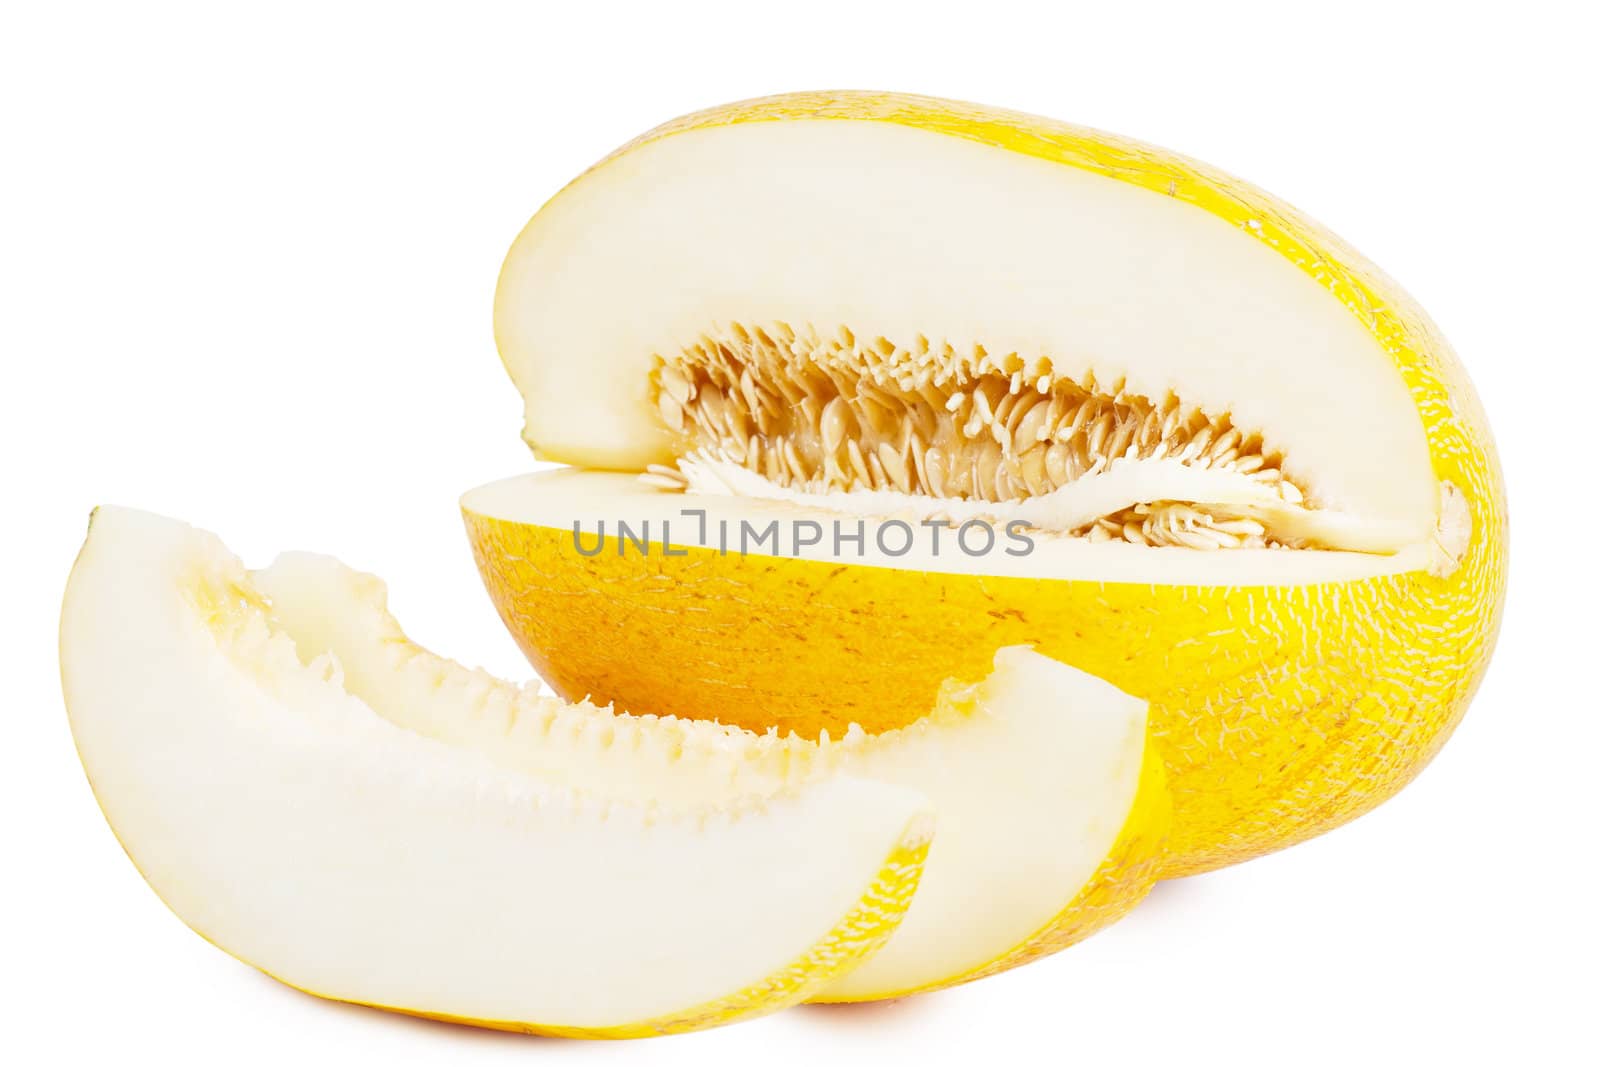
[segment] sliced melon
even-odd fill
[[[805,93],[727,106],[665,124],[585,172],[537,213],[508,252],[494,305],[498,350],[525,403],[524,437],[545,459],[636,474],[646,490],[627,495],[610,482],[530,479],[474,491],[463,501],[476,554],[502,615],[560,692],[760,727],[774,720],[812,735],[854,721],[881,731],[923,714],[936,678],[973,675],[1001,645],[1026,642],[1150,701],[1178,806],[1170,873],[1203,870],[1295,842],[1368,810],[1420,771],[1459,719],[1492,650],[1504,587],[1505,522],[1501,477],[1480,405],[1447,342],[1410,297],[1350,248],[1279,200],[1205,165],[1126,139],[1006,111],[897,94]],[[1035,549],[1017,557],[1003,534],[977,554],[952,545],[963,524],[1027,528]],[[784,518],[784,551],[740,552],[742,522],[758,530]],[[659,519],[678,510],[731,520],[733,544],[684,520],[663,534]],[[787,551],[792,522],[822,522],[820,543]],[[571,544],[574,526],[592,536],[610,522],[598,555]]]
[[[69,585],[63,620],[63,674],[74,735],[109,822],[159,896],[204,937],[286,982],[319,995],[469,1022],[548,1033],[621,1036],[698,1028],[803,999],[872,999],[969,980],[1067,946],[1125,913],[1153,884],[1170,814],[1159,762],[1146,748],[1144,705],[1097,680],[1025,649],[1003,649],[985,681],[943,684],[931,715],[903,730],[813,742],[693,720],[624,715],[586,703],[572,706],[441,658],[409,642],[386,608],[383,583],[326,557],[294,552],[252,575],[212,536],[141,512],[101,508]],[[931,848],[929,801],[945,829]]]
[[[115,833],[156,893],[202,937],[287,983],[321,996],[497,1027],[582,1036],[636,1036],[714,1025],[814,996],[882,944],[898,924],[915,888],[930,840],[931,818],[924,798],[904,788],[837,776],[760,798],[712,782],[694,806],[655,805],[612,796],[618,782],[659,780],[667,772],[659,762],[617,745],[570,786],[422,732],[347,690],[337,660],[323,655],[305,665],[238,561],[213,537],[168,519],[105,507],[97,512],[67,589],[62,622],[62,670],[72,730],[91,783]],[[397,702],[437,695],[426,690],[397,690]]]
[[[586,705],[568,706],[435,655],[409,641],[387,608],[383,583],[326,557],[294,552],[254,576],[271,601],[275,622],[292,637],[304,660],[332,655],[350,692],[409,731],[478,753],[508,769],[567,784],[605,778],[612,796],[665,809],[692,810],[732,793],[772,797],[839,774],[897,784],[931,798],[940,826],[909,913],[888,945],[820,994],[823,1000],[857,1000],[901,995],[985,975],[1065,947],[1114,920],[1141,898],[1155,878],[1170,813],[1159,762],[1145,746],[1146,705],[1094,678],[1023,648],[1001,649],[987,678],[973,685],[945,682],[929,715],[900,730],[869,737],[857,727],[815,743],[771,732],[760,735],[706,721],[644,719]],[[629,779],[614,778],[618,749],[630,754]]]

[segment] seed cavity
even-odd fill
[[[845,325],[829,331],[780,322],[757,326],[732,322],[679,351],[659,356],[651,387],[664,426],[681,437],[681,456],[735,463],[783,487],[817,494],[869,490],[998,504],[1045,495],[1127,459],[1167,460],[1196,468],[1227,471],[1254,482],[1291,507],[1305,507],[1305,492],[1282,471],[1282,455],[1270,449],[1258,432],[1233,425],[1228,415],[1205,412],[1171,394],[1153,398],[1130,392],[1122,380],[1100,382],[1091,374],[1076,380],[1054,372],[1048,360],[987,352],[980,344],[965,352],[919,335],[908,348],[883,337],[859,337]],[[1302,547],[1275,537],[1259,519],[1221,505],[1171,500],[1136,504],[1061,533],[1086,539],[1207,550],[1247,547]],[[683,490],[689,479],[674,467],[652,465],[640,479],[661,489]]]

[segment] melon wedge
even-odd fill
[[[589,469],[573,479],[525,479],[473,491],[462,501],[475,554],[503,618],[559,692],[762,728],[773,723],[811,735],[853,721],[878,731],[922,716],[938,679],[983,670],[996,648],[1024,642],[1148,701],[1177,807],[1168,874],[1201,872],[1297,842],[1361,814],[1398,790],[1430,760],[1463,714],[1494,646],[1505,585],[1506,521],[1501,475],[1483,410],[1449,343],[1410,296],[1352,248],[1279,199],[1205,164],[1124,137],[979,105],[891,93],[809,92],[736,103],[666,122],[585,171],[537,212],[507,253],[494,304],[497,348],[524,405],[523,437],[541,457]],[[1008,536],[955,538],[965,524],[1028,528],[1035,550],[1013,557]],[[743,523],[758,531],[779,520],[783,550],[741,550]],[[641,491],[619,491],[607,471],[634,472]],[[819,540],[789,548],[799,523],[814,523]],[[590,552],[572,544],[575,526],[592,538],[610,526]]]
[[[501,1028],[580,1036],[637,1036],[699,1028],[770,1010],[816,995],[885,941],[903,916],[921,872],[932,829],[926,801],[908,789],[836,776],[762,799],[712,785],[696,805],[676,810],[611,798],[604,787],[614,780],[664,773],[619,745],[610,751],[598,790],[585,793],[413,730],[348,692],[330,656],[303,665],[239,562],[213,537],[176,522],[132,510],[99,509],[67,588],[61,628],[63,687],[80,758],[111,827],[152,888],[184,922],[220,948],[293,986],[321,996]]]
[[[482,754],[507,769],[562,783],[606,779],[609,794],[664,809],[693,810],[731,792],[766,798],[842,775],[899,785],[931,799],[939,827],[908,914],[886,946],[816,995],[821,1000],[862,1000],[904,995],[990,974],[1066,947],[1118,918],[1142,897],[1156,878],[1170,811],[1159,761],[1145,743],[1146,705],[1093,677],[1023,648],[1000,649],[988,677],[974,684],[944,683],[929,714],[905,728],[869,737],[858,727],[812,742],[771,732],[759,735],[707,721],[642,719],[587,705],[567,706],[435,655],[410,641],[387,609],[383,583],[325,556],[291,552],[253,577],[271,601],[275,620],[305,657],[333,656],[349,691],[415,733]],[[629,751],[628,779],[614,776],[616,749]]]

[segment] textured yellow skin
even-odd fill
[[[1142,900],[1160,876],[1171,824],[1171,802],[1160,757],[1147,745],[1134,804],[1107,856],[1077,895],[1057,915],[1021,943],[980,968],[929,984],[870,999],[887,999],[946,988],[996,974],[1068,948],[1118,920]],[[845,998],[833,999],[825,992],[815,1000],[830,1003],[845,1002]]]
[[[1484,671],[1497,633],[1505,585],[1506,523],[1502,478],[1481,406],[1447,342],[1411,297],[1345,243],[1275,198],[1214,168],[1141,143],[1032,116],[897,94],[807,93],[742,103],[675,120],[619,151],[698,127],[799,118],[890,122],[938,132],[1088,171],[1177,198],[1245,229],[1299,267],[1346,307],[1389,355],[1416,404],[1436,477],[1461,491],[1470,517],[1470,540],[1454,569],[1308,586],[1218,588],[981,578],[690,551],[687,557],[580,555],[571,549],[570,531],[518,526],[468,514],[468,531],[490,594],[524,650],[560,693],[664,713],[710,715],[754,729],[776,723],[809,734],[857,720],[870,730],[901,726],[930,706],[932,678],[977,676],[1000,645],[1026,643],[1151,702],[1152,730],[1167,767],[1177,819],[1164,875],[1191,874],[1251,858],[1321,833],[1376,806],[1417,775],[1457,725]]]
[[[914,825],[887,860],[856,906],[812,949],[786,967],[733,994],[669,1016],[606,1027],[557,1026],[532,1022],[477,1019],[382,1005],[362,1005],[443,1022],[542,1036],[595,1039],[623,1039],[670,1035],[715,1027],[772,1013],[812,998],[879,949],[893,935],[910,904],[922,872],[931,839],[927,826]],[[317,997],[324,995],[285,983]]]

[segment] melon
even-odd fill
[[[731,105],[666,123],[588,169],[537,212],[507,254],[494,304],[498,351],[524,402],[524,437],[538,456],[572,468],[490,484],[462,498],[471,545],[494,603],[531,660],[563,695],[807,736],[894,730],[926,713],[941,678],[976,676],[1002,646],[1027,644],[1147,702],[1176,809],[1165,874],[1198,873],[1303,840],[1369,810],[1417,775],[1457,724],[1490,658],[1503,600],[1507,534],[1502,479],[1483,411],[1451,347],[1413,299],[1354,250],[1282,201],[1206,165],[1122,137],[976,105],[889,93],[800,93]]]

